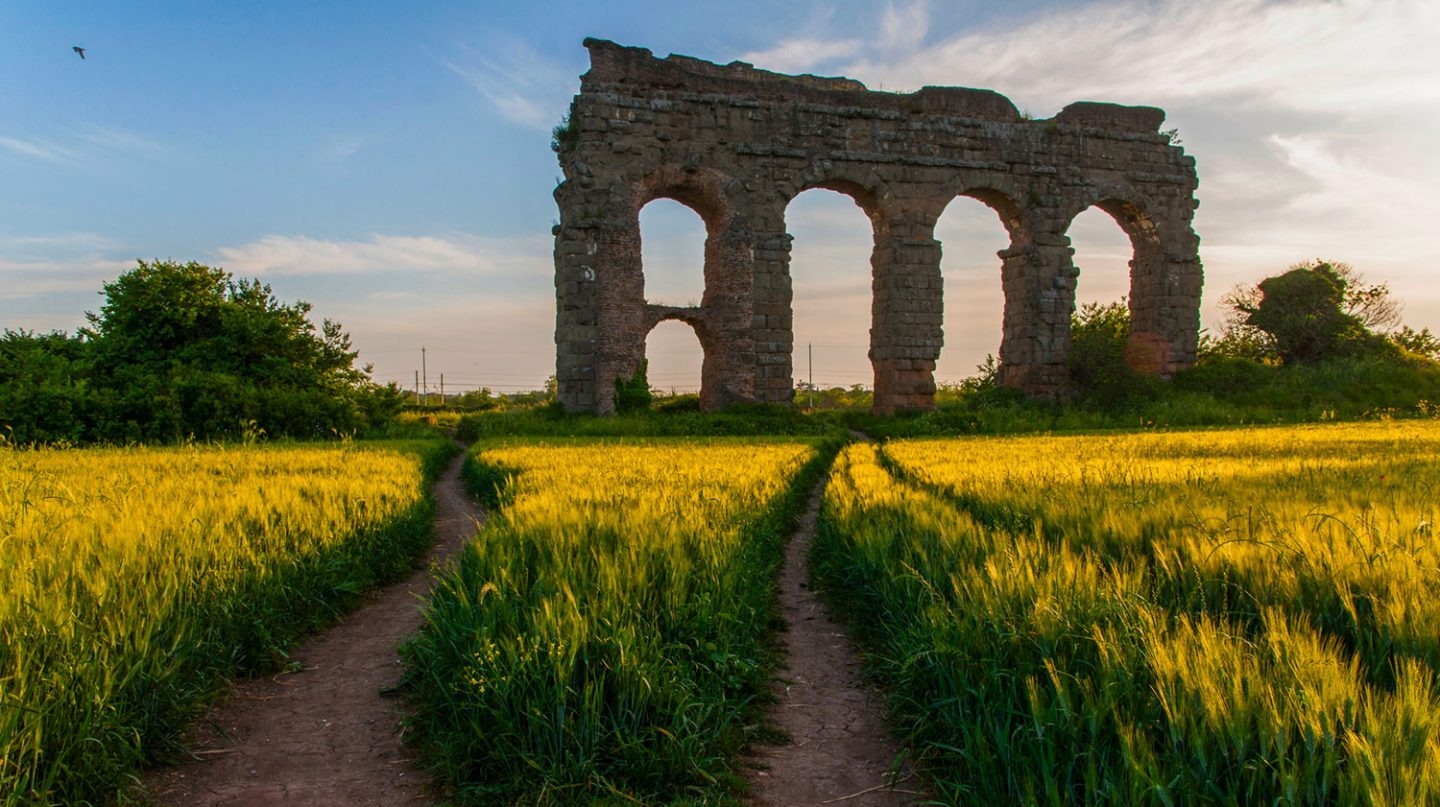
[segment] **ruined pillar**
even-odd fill
[[[702,369],[701,409],[707,411],[719,410],[731,404],[757,401],[756,338],[753,325],[754,285],[751,237],[745,218],[732,212],[725,217],[718,232],[712,232],[706,239],[704,272],[705,284],[701,307],[703,326],[701,342],[704,353]]]
[[[760,402],[789,404],[793,398],[793,287],[789,269],[792,236],[786,232],[784,220],[785,200],[768,194],[765,202],[751,201],[751,224],[753,231],[753,301],[752,324],[755,353],[755,397]]]
[[[1173,222],[1161,228],[1158,260],[1161,266],[1159,281],[1156,291],[1157,309],[1154,331],[1163,342],[1164,348],[1155,358],[1160,374],[1166,378],[1193,365],[1196,358],[1200,326],[1199,308],[1193,302],[1201,297],[1203,282],[1203,271],[1198,256],[1199,239],[1187,224]]]
[[[1034,232],[1027,223],[1022,246],[1000,251],[1004,297],[1003,332],[999,355],[1000,383],[1043,397],[1056,398],[1064,395],[1069,383],[1068,357],[1070,344],[1070,319],[1073,312],[1076,271],[1072,261],[1068,237],[1052,231]]]
[[[934,408],[934,371],[943,338],[943,280],[940,267],[941,247],[933,237],[934,221],[890,221],[878,230],[872,258],[873,292],[870,357],[875,373],[873,412],[886,415],[897,411]]]

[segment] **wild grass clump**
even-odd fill
[[[766,435],[819,436],[834,433],[836,426],[830,422],[808,417],[797,409],[773,404],[736,404],[720,412],[701,412],[681,401],[672,406],[663,401],[653,409],[641,409],[608,416],[565,412],[557,406],[470,413],[459,418],[456,437],[466,442],[512,436],[559,437],[711,437]]]
[[[1440,549],[1430,537],[1440,485],[1432,459],[1440,448],[1440,425],[1426,421],[1183,433],[907,441],[847,448],[830,477],[817,540],[815,574],[866,643],[873,672],[889,688],[894,717],[946,803],[1305,804],[1420,804],[1440,800],[1440,726],[1436,677],[1440,656]]]
[[[426,480],[448,456],[450,445],[434,442],[368,446],[198,447],[155,449],[0,451],[0,716],[0,804],[101,804],[113,801],[142,765],[176,753],[182,728],[231,676],[271,670],[284,663],[290,642],[358,603],[363,591],[406,570],[432,538]]]
[[[794,441],[662,440],[553,440],[479,446],[472,460],[486,470],[474,472],[506,502],[434,593],[424,631],[404,648],[407,686],[417,701],[415,726],[431,763],[466,804],[713,803],[733,797],[741,786],[736,755],[760,730],[756,707],[774,664],[775,571],[794,518],[835,448]]]

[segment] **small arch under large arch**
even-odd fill
[[[703,389],[703,367],[705,351],[698,332],[694,325],[675,315],[660,320],[646,333],[645,356],[647,363],[647,378],[652,389],[664,394],[701,394]]]

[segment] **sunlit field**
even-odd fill
[[[229,676],[282,666],[289,641],[355,603],[366,589],[407,569],[432,538],[427,480],[450,452],[447,442],[433,441],[373,446],[205,447],[0,451],[0,732],[0,804],[109,802],[143,763],[174,752],[181,729]]]
[[[1276,803],[1421,804],[1440,801],[1440,553],[1431,530],[1440,496],[1440,426],[1431,421],[1181,433],[906,441],[848,447],[833,470],[822,511],[816,575],[865,638],[873,672],[891,691],[892,715],[945,803],[1271,804]]]
[[[501,506],[433,598],[427,627],[404,651],[420,714],[416,723],[434,766],[455,786],[461,802],[478,804],[670,803],[693,797],[698,805],[735,791],[737,751],[757,732],[755,706],[773,665],[774,575],[792,520],[832,452],[798,441],[703,439],[553,441],[480,447],[470,475],[484,497]]]

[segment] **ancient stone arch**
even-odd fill
[[[1047,120],[1026,120],[1006,98],[989,90],[931,86],[909,94],[873,92],[854,80],[775,74],[738,62],[722,65],[587,39],[592,65],[554,142],[566,178],[554,192],[561,215],[555,231],[557,380],[560,400],[569,411],[613,412],[615,379],[630,377],[644,357],[646,334],[661,321],[677,318],[694,328],[703,350],[701,408],[716,409],[737,402],[790,402],[793,396],[791,285],[785,211],[791,199],[811,187],[849,194],[869,217],[873,228],[871,348],[877,413],[933,406],[935,364],[943,342],[941,246],[934,238],[934,223],[956,195],[978,199],[996,211],[1012,242],[999,253],[1005,306],[999,359],[1002,382],[1041,395],[1063,395],[1066,385],[1076,271],[1066,230],[1076,215],[1093,205],[1111,214],[1130,237],[1132,337],[1127,356],[1137,368],[1165,376],[1193,364],[1198,336],[1202,274],[1192,221],[1197,183],[1193,160],[1159,131],[1162,110],[1078,101]],[[645,300],[638,211],[655,198],[670,198],[693,209],[705,221],[704,294],[698,307],[658,306]]]

